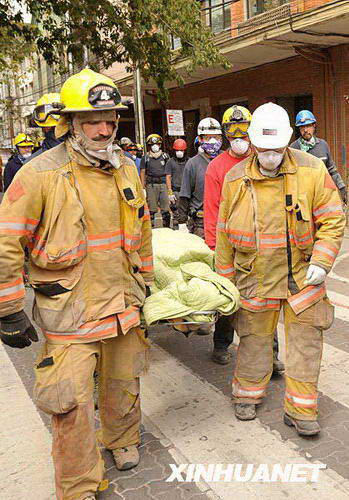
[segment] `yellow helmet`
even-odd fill
[[[14,146],[18,147],[23,147],[30,146],[34,147],[34,143],[28,135],[24,133],[20,133],[15,137],[14,142]]]
[[[222,126],[226,136],[231,137],[242,137],[247,136],[247,131],[252,118],[252,116],[248,109],[242,106],[233,105],[224,112],[222,122]]]
[[[158,134],[151,134],[147,137],[146,142],[148,144],[157,144],[162,143],[162,137]]]
[[[40,127],[54,127],[57,125],[59,118],[59,114],[57,114],[59,107],[58,105],[60,101],[60,93],[47,93],[42,96],[37,102],[32,115],[34,122]],[[56,113],[53,112],[56,111]]]
[[[95,72],[89,68],[85,68],[80,72],[68,78],[63,85],[60,93],[61,109],[61,113],[88,111],[115,110],[128,108],[121,104],[121,96],[113,80],[106,76]]]

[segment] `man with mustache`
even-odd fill
[[[324,162],[327,169],[338,189],[342,200],[344,204],[347,204],[347,189],[344,181],[339,173],[331,155],[329,147],[326,141],[315,136],[316,128],[316,119],[313,113],[308,110],[302,110],[297,114],[295,126],[299,128],[300,137],[289,146],[292,148],[299,149],[319,158]]]
[[[139,463],[138,446],[140,442],[140,398],[139,377],[146,370],[148,344],[140,324],[140,310],[153,277],[150,217],[136,167],[115,144],[121,105],[121,96],[112,80],[88,68],[66,80],[61,89],[61,109],[56,109],[61,115],[55,131],[57,137],[65,137],[64,142],[33,159],[20,172],[6,193],[0,208],[0,296],[1,341],[13,348],[23,348],[38,340],[37,332],[23,310],[25,296],[21,271],[24,257],[23,248],[27,245],[30,249],[30,282],[35,292],[33,318],[44,334],[45,343],[35,365],[36,382],[34,390],[34,399],[39,408],[52,416],[53,452],[58,500],[93,499],[103,483],[104,465],[95,436],[93,389],[93,373],[97,369],[99,376],[99,410],[101,426],[98,436],[101,443],[112,452],[117,468],[122,471],[134,467]]]

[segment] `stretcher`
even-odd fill
[[[196,311],[192,314],[205,315],[213,315],[214,319],[212,320],[214,321],[202,322],[189,321],[182,318],[167,320],[160,320],[156,326],[171,326],[174,330],[182,333],[187,336],[192,332],[194,332],[204,327],[206,328],[211,327],[213,328],[219,317],[219,312],[212,310],[207,311]]]

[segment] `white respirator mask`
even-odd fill
[[[235,154],[239,155],[243,155],[248,151],[249,147],[249,143],[246,141],[240,138],[236,138],[234,139],[229,141],[231,149]]]
[[[260,152],[257,153],[259,163],[263,168],[264,169],[268,171],[274,171],[279,167],[282,162],[284,155],[284,153],[279,153],[275,151],[271,150],[270,151]]]
[[[180,159],[184,157],[184,151],[178,150],[180,151],[176,151],[176,153],[175,151],[176,157]]]
[[[155,144],[151,146],[151,151],[155,153],[159,152],[160,150],[160,149],[159,145]]]

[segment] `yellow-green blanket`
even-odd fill
[[[143,309],[144,318],[148,326],[162,320],[179,318],[200,323],[213,321],[214,313],[208,315],[200,314],[200,311],[217,311],[224,315],[229,315],[235,312],[239,307],[239,293],[235,286],[226,278],[219,275],[213,271],[213,253],[201,238],[191,234],[165,228],[153,230],[153,241],[155,284],[152,288],[152,295],[146,299]]]

